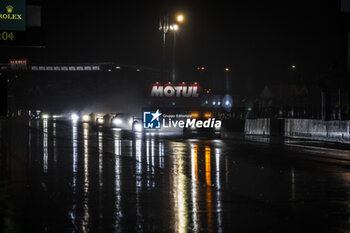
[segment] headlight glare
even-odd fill
[[[115,125],[119,125],[123,123],[123,122],[120,118],[117,118],[113,119],[113,124]]]
[[[137,132],[141,132],[143,129],[142,124],[140,123],[136,123],[134,126],[134,130]]]
[[[73,122],[77,122],[79,120],[79,116],[75,113],[71,114],[71,119]]]
[[[88,115],[83,115],[83,121],[85,121],[85,122],[90,120],[90,116]]]

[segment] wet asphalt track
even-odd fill
[[[9,222],[2,225],[10,232],[197,232],[349,232],[350,190],[350,151],[306,145],[299,141],[290,140],[273,142],[266,138],[252,137],[240,140],[225,140],[162,138],[151,136],[135,136],[118,131],[99,127],[92,127],[87,124],[48,120],[30,121],[30,127],[22,130],[21,125],[11,131],[10,142],[11,154],[6,164],[6,175],[2,178],[4,187],[9,197],[1,199],[3,216],[7,216]]]

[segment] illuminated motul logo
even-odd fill
[[[176,86],[170,84],[170,83],[163,85],[158,84],[160,83],[156,83],[151,86],[151,97],[199,97],[199,94],[200,88],[196,83],[192,85],[187,85],[184,83],[180,84]]]

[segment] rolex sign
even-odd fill
[[[0,31],[6,30],[17,31],[25,31],[26,29],[26,4],[25,0],[0,0]]]

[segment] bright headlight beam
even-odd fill
[[[142,130],[143,129],[141,124],[139,123],[138,123],[134,125],[134,128],[136,132],[141,132]]]
[[[89,121],[90,120],[90,116],[88,115],[83,115],[83,121]]]
[[[123,123],[123,121],[121,119],[117,118],[116,117],[113,121],[113,122],[115,125],[119,125]]]
[[[71,119],[73,122],[77,122],[79,120],[79,116],[75,113],[72,113],[71,115]]]

